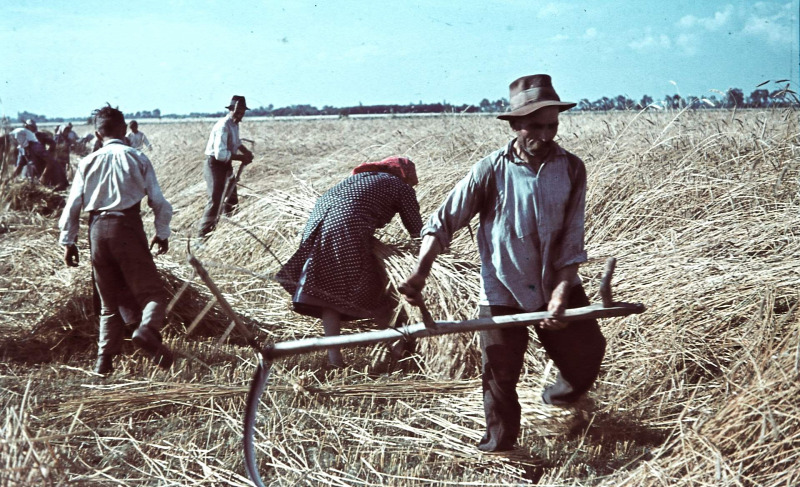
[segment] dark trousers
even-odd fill
[[[529,339],[528,327],[514,327],[480,331],[482,358],[482,382],[485,418],[487,428],[478,448],[484,451],[499,451],[512,449],[520,430],[521,410],[516,389],[520,376]],[[545,388],[542,400],[551,404],[564,404],[573,402],[590,389],[597,377],[605,350],[606,343],[596,319],[572,322],[564,329],[552,331],[535,327],[538,338],[559,371],[557,382]],[[519,309],[503,306],[480,306],[479,316],[482,318],[523,313]],[[568,308],[586,306],[590,303],[581,285],[571,288],[568,300]],[[547,310],[545,305],[540,311]]]
[[[141,325],[158,332],[164,324],[166,305],[166,293],[149,249],[138,206],[131,209],[91,215],[89,231],[92,267],[101,304],[98,355],[117,355],[120,351],[125,330],[126,310],[131,294],[141,314]]]
[[[57,190],[64,190],[68,185],[64,166],[59,164],[52,155],[48,152],[43,144],[36,142],[29,142],[27,149],[29,160],[33,160],[39,174],[41,183]]]
[[[15,174],[19,173],[25,179],[32,181],[38,180],[39,172],[32,158],[29,160],[25,153],[25,149],[19,147],[16,165]]]
[[[232,164],[218,161],[214,157],[209,156],[204,165],[204,178],[206,183],[208,199],[199,227],[199,237],[203,238],[215,229],[226,186],[233,177],[232,168]],[[238,202],[238,197],[236,186],[230,183],[233,187],[228,189],[229,194],[224,203],[223,214],[227,215],[233,212]]]

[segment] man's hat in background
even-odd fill
[[[249,109],[246,105],[245,97],[243,96],[238,95],[234,95],[231,100],[230,105],[226,107],[227,109],[231,110],[235,109],[237,103],[241,103],[244,106],[245,110],[249,110]]]
[[[559,107],[559,111],[564,111],[576,106],[576,103],[562,102],[554,89],[549,75],[540,74],[521,77],[510,84],[509,111],[496,117],[503,120],[510,120],[517,117],[523,117],[531,114],[541,108],[549,106],[555,106]]]

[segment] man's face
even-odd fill
[[[245,107],[243,103],[237,102],[235,108],[234,107],[232,118],[235,123],[239,123],[242,119],[245,113]]]
[[[542,108],[516,122],[517,141],[518,147],[529,156],[535,156],[546,154],[550,149],[558,130],[558,121],[559,111],[558,107],[552,106]]]

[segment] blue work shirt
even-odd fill
[[[494,152],[474,165],[466,176],[458,182],[442,204],[429,218],[420,235],[434,235],[444,249],[448,247],[455,232],[467,225],[476,214],[480,215],[477,236],[481,265],[481,294],[479,304],[509,306],[528,311],[538,310],[548,302],[554,287],[557,271],[567,266],[584,262],[588,259],[584,247],[584,223],[586,188],[586,173],[583,161],[556,145],[536,173],[528,163],[515,155],[513,139],[507,146]]]

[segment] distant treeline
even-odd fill
[[[613,98],[603,97],[594,101],[584,98],[579,101],[576,109],[582,111],[639,110],[652,106],[669,109],[750,108],[788,107],[800,105],[797,93],[790,89],[788,84],[772,91],[761,87],[769,82],[764,82],[747,96],[738,88],[732,88],[724,92],[719,92],[720,98],[715,95],[706,97],[667,95],[661,101],[645,94],[638,102],[624,95],[620,95]],[[320,109],[311,105],[294,105],[276,108],[272,104],[251,109],[247,116],[334,116],[345,117],[353,115],[432,113],[497,113],[505,111],[508,106],[508,100],[504,98],[494,101],[484,99],[477,105],[454,105],[446,102],[436,103],[423,103],[403,105],[362,105],[347,107],[324,106]],[[149,110],[125,113],[126,119],[141,119],[164,118],[173,119],[215,117],[222,117],[226,112],[222,111],[213,113],[195,112],[187,114],[162,114],[160,109]],[[91,122],[91,117],[61,118],[49,118],[45,116],[24,111],[17,114],[17,119],[20,123],[30,118],[37,122]],[[775,84],[788,83],[788,80],[778,80]]]

